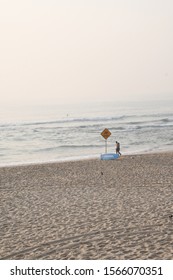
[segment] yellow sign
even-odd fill
[[[106,139],[111,135],[111,132],[106,128],[102,131],[101,135]]]

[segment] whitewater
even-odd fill
[[[115,141],[121,142],[121,151],[123,155],[130,154],[149,153],[154,152],[173,151],[173,102],[155,101],[151,102],[132,102],[79,104],[39,106],[13,107],[1,109],[0,132],[0,166],[19,164],[44,162],[73,160],[89,158],[99,158],[100,154],[105,152],[105,141],[101,135],[103,129],[108,128],[112,135],[107,139],[108,152],[115,152]]]

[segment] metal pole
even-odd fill
[[[107,139],[105,139],[105,153],[107,153]]]

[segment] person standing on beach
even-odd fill
[[[121,155],[120,150],[120,144],[117,140],[116,142],[116,154],[117,152],[120,156]]]

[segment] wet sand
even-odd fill
[[[165,153],[125,156],[113,161],[87,160],[70,162],[29,165],[24,166],[0,167],[0,259],[131,259],[173,259],[173,152]]]

